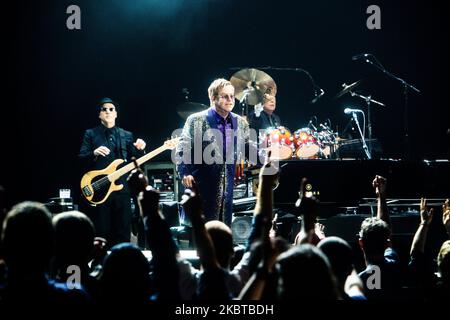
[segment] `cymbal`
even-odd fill
[[[344,95],[352,90],[359,85],[362,81],[363,80],[359,80],[349,85],[345,84],[347,83],[342,84],[343,89],[336,95],[336,98],[338,98]]]
[[[276,95],[277,88],[275,83],[273,79],[266,73],[260,70],[252,68],[244,69],[237,72],[231,77],[230,81],[235,88],[235,95],[238,100],[242,100],[244,94],[248,93],[247,98],[248,104],[253,105],[263,102],[264,94]]]
[[[189,115],[198,112],[205,110],[209,107],[204,104],[195,102],[185,102],[177,106],[177,114],[184,119],[187,119]]]

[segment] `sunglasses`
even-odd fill
[[[105,112],[109,110],[111,112],[115,111],[115,108],[113,107],[108,107],[110,108],[106,107],[101,107],[101,111]]]
[[[225,100],[234,100],[235,96],[233,95],[219,95],[219,97]]]

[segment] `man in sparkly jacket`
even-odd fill
[[[231,82],[225,79],[215,79],[208,88],[210,108],[201,112],[190,115],[186,121],[183,129],[181,142],[177,148],[177,169],[183,184],[186,188],[191,188],[195,184],[199,191],[203,200],[203,210],[206,220],[220,220],[231,226],[233,199],[233,190],[236,162],[240,157],[245,156],[245,149],[249,135],[249,126],[245,119],[231,112],[235,104],[235,90]]]

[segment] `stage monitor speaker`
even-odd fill
[[[233,215],[232,223],[231,227],[233,238],[233,242],[236,244],[244,245],[246,244],[251,232],[252,226],[252,222],[253,216],[251,215]]]

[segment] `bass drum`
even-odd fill
[[[319,157],[320,153],[320,147],[316,132],[308,128],[302,128],[294,131],[294,144],[296,149],[295,152],[295,156],[300,159],[315,159]]]

